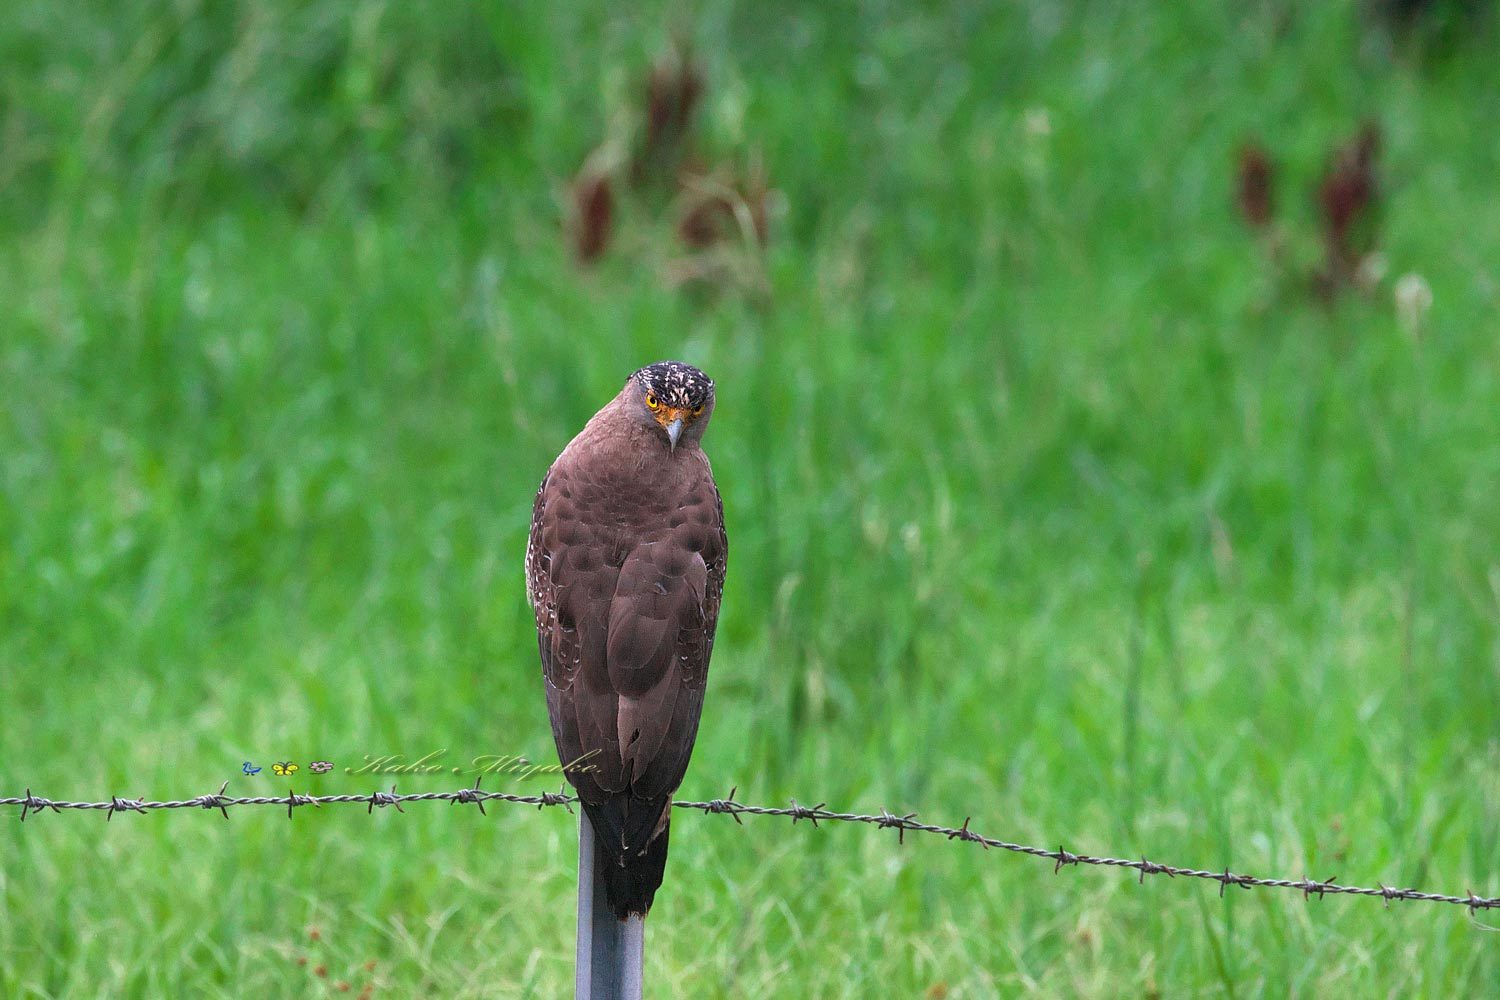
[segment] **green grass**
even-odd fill
[[[1387,46],[1351,5],[984,5],[941,13],[875,4],[669,4],[638,21],[573,4],[137,4],[87,12],[58,3],[9,5],[0,18],[0,793],[82,798],[269,792],[273,759],[304,761],[297,792],[369,792],[369,778],[306,776],[306,760],[357,764],[365,754],[552,754],[520,569],[532,495],[547,462],[636,365],[686,357],[717,378],[721,398],[708,439],[731,533],[730,570],[705,719],[683,795],[901,810],[1033,844],[1239,871],[1500,895],[1500,215],[1493,24],[1426,55]],[[1500,941],[1458,908],[1250,891],[1074,868],[870,829],[682,816],[648,939],[648,988],[659,996],[1006,995],[1482,995],[1500,989]],[[571,981],[574,820],[561,811],[421,805],[368,817],[358,808],[125,815],[0,813],[0,997],[323,996],[339,978],[389,996],[559,996]],[[591,272],[574,267],[560,233],[565,182],[595,143],[621,138],[641,73],[675,27],[690,31],[709,74],[699,142],[710,159],[763,160],[786,205],[762,263],[766,292],[673,290],[663,276],[679,249],[650,199],[627,200],[613,251]],[[1372,115],[1386,127],[1385,284],[1325,310],[1271,270],[1231,209],[1233,151],[1255,133],[1279,154],[1295,253],[1313,254],[1310,189],[1328,149]],[[1391,302],[1393,277],[1421,273],[1436,301],[1419,341],[1405,334]],[[456,779],[410,777],[401,790],[449,790]]]

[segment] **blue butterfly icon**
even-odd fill
[[[258,766],[253,766],[251,762],[245,761],[242,767],[243,773],[248,776],[252,776],[258,774],[263,769]]]

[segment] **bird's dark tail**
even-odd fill
[[[595,830],[595,863],[596,879],[604,884],[608,906],[618,919],[625,920],[632,913],[644,916],[652,905],[655,893],[662,883],[668,851],[669,817],[662,812],[659,831],[653,828],[643,847],[633,850],[622,847],[618,824],[611,824],[608,806],[600,807],[584,803],[585,811]],[[663,808],[670,810],[669,802]]]

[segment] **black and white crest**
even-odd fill
[[[708,403],[713,398],[714,382],[700,370],[690,365],[675,361],[663,361],[642,368],[631,375],[631,379],[639,381],[646,391],[653,394],[665,405],[690,410]]]

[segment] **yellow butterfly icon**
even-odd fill
[[[277,762],[272,765],[273,773],[278,776],[288,776],[299,770],[298,764],[287,762]]]

